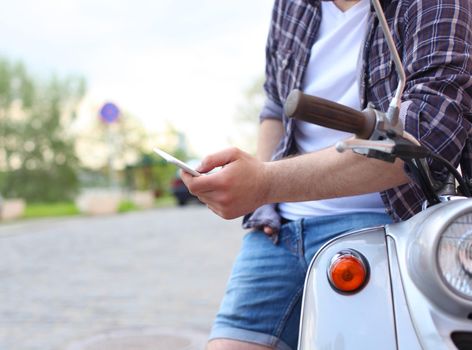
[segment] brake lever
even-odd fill
[[[357,153],[364,154],[364,155],[369,153],[369,151],[376,151],[389,154],[393,153],[395,146],[395,142],[389,139],[378,141],[367,140],[361,139],[350,139],[338,142],[337,142],[335,146],[337,151],[341,153],[347,150],[352,150]]]

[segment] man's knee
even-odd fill
[[[216,339],[209,342],[207,346],[207,350],[269,350],[273,348],[245,342],[231,340],[227,339]]]

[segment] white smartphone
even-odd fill
[[[182,161],[176,158],[162,150],[158,148],[153,148],[154,152],[155,152],[167,161],[177,166],[186,172],[194,176],[200,176],[203,175]]]

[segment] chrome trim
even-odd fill
[[[472,254],[472,252],[467,252],[465,248],[461,247],[466,243],[466,239],[471,239],[472,237],[472,232],[470,232],[463,236],[462,236],[459,244],[458,251],[458,255],[459,261],[461,265],[464,270],[468,275],[472,276],[472,264],[470,260],[468,264],[467,263],[467,259],[468,259],[472,258],[468,255]]]
[[[410,239],[406,252],[408,259],[407,263],[409,272],[418,288],[420,288],[427,297],[439,307],[452,314],[465,317],[472,312],[472,300],[465,297],[453,290],[443,278],[440,269],[437,258],[438,246],[441,236],[450,225],[458,218],[468,213],[472,213],[472,201],[468,200],[456,200],[439,205],[433,214],[428,216],[428,220],[424,220],[421,224],[421,226],[417,225],[414,239]]]
[[[387,245],[389,264],[392,295],[395,319],[395,324],[397,344],[397,349],[418,350],[422,350],[421,342],[419,338],[419,333],[416,328],[407,302],[407,290],[405,290],[405,285],[402,280],[398,255],[394,240],[390,237],[387,236]]]
[[[393,127],[398,127],[398,131],[402,131],[402,127],[397,125],[399,122],[399,113],[401,102],[401,98],[406,82],[406,77],[402,62],[398,52],[383,11],[379,0],[371,0],[373,5],[378,19],[383,32],[397,72],[399,80],[398,85],[393,98],[390,103],[386,116],[388,120]]]
[[[465,199],[466,199],[466,197],[453,195],[439,195],[438,197],[441,203],[458,200]],[[423,211],[429,208],[429,203],[426,201],[424,201],[422,205],[422,211]]]

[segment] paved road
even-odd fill
[[[224,221],[208,211],[205,206],[190,206],[186,208],[169,208],[104,217],[43,220],[0,225],[0,350],[63,350],[193,349],[202,348],[223,291],[227,276],[240,244],[243,233],[239,221]]]

